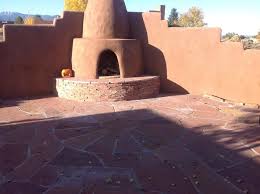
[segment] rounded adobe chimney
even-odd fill
[[[87,38],[108,39],[117,38],[121,39],[128,38],[129,32],[128,14],[125,5],[124,0],[88,0],[87,8],[85,12],[84,19],[83,34],[83,38]]]

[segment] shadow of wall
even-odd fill
[[[105,172],[112,170],[114,174],[119,176],[117,169],[125,169],[134,179],[130,186],[122,189],[132,189],[141,188],[151,194],[154,187],[158,192],[165,193],[169,192],[168,186],[175,182],[174,193],[205,193],[209,194],[230,193],[242,193],[246,191],[253,194],[258,194],[259,188],[259,178],[257,173],[259,169],[259,160],[245,156],[243,150],[236,144],[246,137],[248,141],[253,142],[256,138],[257,132],[246,128],[238,132],[227,130],[225,132],[213,124],[208,126],[186,127],[177,120],[169,119],[148,109],[137,110],[64,118],[55,118],[26,120],[0,125],[0,169],[1,175],[6,177],[5,181],[0,183],[0,193],[14,193],[18,188],[20,193],[26,193],[23,188],[32,186],[28,183],[33,183],[33,187],[42,190],[52,189],[61,186],[58,181],[53,182],[44,187],[33,177],[41,177],[39,170],[48,166],[52,166],[54,171],[61,169],[72,174],[66,178],[66,183],[75,181],[74,175],[80,170],[95,168],[97,176],[92,175],[88,182],[84,182],[86,174],[77,178],[80,188],[87,184],[87,188],[93,188],[87,193],[91,193],[98,188],[102,188],[106,179]],[[26,159],[27,148],[31,151]],[[64,180],[62,173],[58,180]],[[92,182],[97,187],[90,187]],[[206,128],[209,133],[203,133]],[[152,181],[146,178],[152,176]],[[13,177],[10,181],[8,177]],[[28,184],[23,185],[24,181]]]
[[[130,12],[129,14],[130,26],[130,30],[131,38],[141,40],[143,48],[143,58],[145,70],[144,70],[146,75],[159,75],[161,80],[161,91],[164,92],[172,92],[175,94],[188,94],[188,91],[176,83],[171,80],[168,79],[167,74],[167,66],[164,54],[160,48],[158,48],[150,44],[148,38],[149,35],[144,21],[144,15],[143,13],[135,12]],[[153,17],[153,13],[151,13],[150,17]],[[155,13],[156,16],[160,14],[156,13]],[[162,37],[158,37],[159,40]]]
[[[139,39],[143,41],[145,67],[146,73],[153,73],[161,76],[162,82],[162,90],[167,92],[201,94],[208,94],[220,97],[226,99],[239,102],[260,104],[260,93],[255,91],[260,91],[260,80],[259,73],[260,69],[258,61],[260,60],[260,50],[244,50],[242,43],[236,43],[232,42],[226,43],[221,42],[221,28],[187,28],[175,27],[169,28],[166,20],[162,20],[162,12],[146,12],[144,13],[129,13],[130,22],[133,38]]]

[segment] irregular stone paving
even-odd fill
[[[260,132],[259,109],[219,102],[200,96],[184,95],[186,96],[162,96],[158,98],[136,101],[105,103],[87,103],[70,101],[53,97],[29,100],[0,101],[0,194],[145,194],[228,194],[239,193],[260,194]]]

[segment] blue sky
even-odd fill
[[[223,33],[230,32],[236,32],[240,34],[247,34],[252,35],[256,34],[259,29],[260,31],[260,0],[125,0],[129,12],[130,11],[146,11],[157,8],[161,4],[165,4],[167,9],[167,15],[170,11],[170,9],[174,7],[177,8],[180,13],[184,12],[192,6],[197,6],[201,8],[204,12],[205,18],[205,22],[211,27],[220,27],[223,29]],[[63,0],[28,0],[24,1],[20,0],[0,0],[0,11],[15,11],[24,13],[35,14],[51,14],[55,15],[61,13],[63,9]]]

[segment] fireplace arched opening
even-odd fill
[[[106,76],[120,77],[120,72],[118,60],[116,55],[113,51],[109,50],[104,50],[100,55],[98,61],[98,77],[108,77]]]

